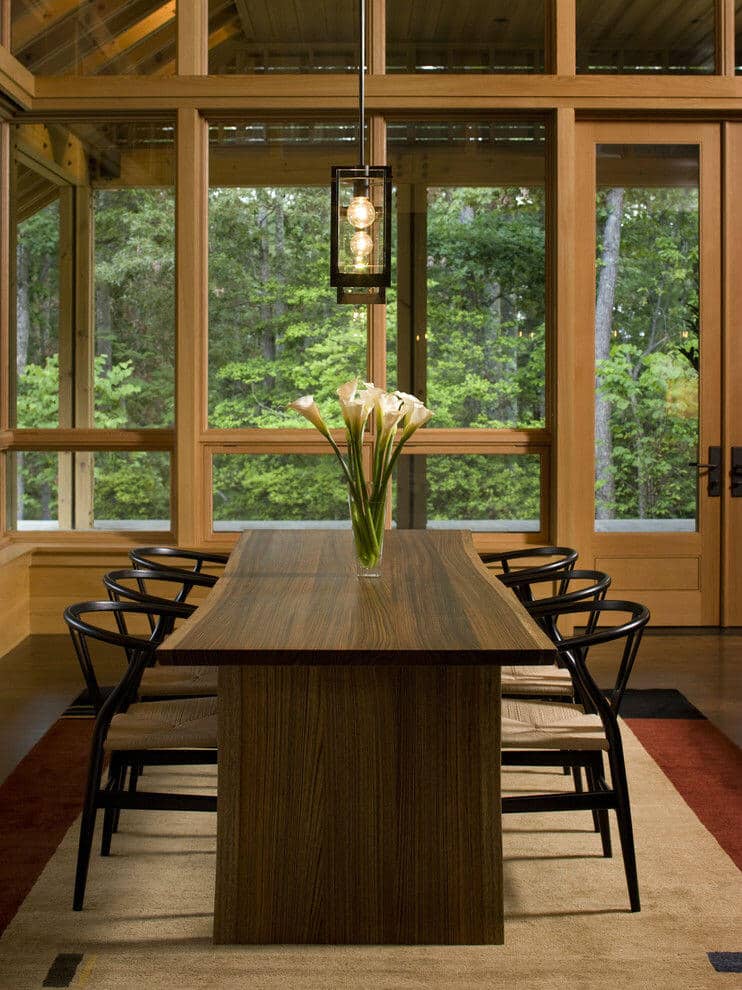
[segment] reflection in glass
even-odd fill
[[[399,388],[420,395],[435,412],[434,428],[539,428],[545,423],[545,136],[543,124],[531,121],[442,122],[391,123],[389,127],[390,157],[396,179],[396,292],[391,294],[387,325],[396,317],[397,335],[388,332],[388,348],[397,347],[396,358],[390,353],[388,365],[396,370]]]
[[[653,0],[651,4],[626,3],[621,0],[598,3],[593,0],[577,0],[576,10],[577,26],[577,71],[592,73],[663,73],[689,74],[710,73],[715,72],[715,0],[697,0],[693,3],[679,3],[675,0]]]
[[[596,530],[603,531],[696,530],[698,477],[687,462],[698,460],[699,346],[699,268],[698,155],[696,146],[600,145],[598,151],[595,350],[596,362],[595,449],[595,492]]]
[[[301,394],[313,393],[330,426],[342,425],[336,390],[345,380],[366,375],[366,307],[337,306],[336,291],[330,285],[330,164],[356,154],[356,126],[341,124],[265,124],[237,121],[211,127],[209,214],[209,425],[213,428],[301,428],[307,425],[286,406]]]
[[[213,518],[215,531],[236,531],[259,527],[273,527],[350,528],[347,487],[335,456],[309,455],[247,454],[218,454],[213,456]]]
[[[538,532],[541,528],[540,498],[541,488],[541,467],[539,455],[436,455],[407,455],[400,459],[394,489],[393,522],[398,528],[461,529],[497,532]]]
[[[16,58],[35,74],[47,76],[74,75],[172,75],[175,71],[176,43],[176,0],[127,0],[114,4],[91,0],[79,0],[75,4],[65,0],[50,0],[41,4],[36,0],[11,0],[11,49]]]
[[[321,5],[294,2],[290,0],[252,0],[249,4],[241,0],[209,0],[209,74],[358,72],[358,11],[356,3]]]
[[[387,0],[386,9],[387,33],[387,72],[505,73],[544,72],[544,0],[490,0],[485,4],[462,4],[449,0],[437,3],[433,10],[426,4],[401,3],[396,0]]]
[[[8,455],[9,474],[15,483],[9,487],[11,528],[18,530],[150,530],[164,532],[170,530],[170,454],[163,451],[109,451],[69,453],[38,451],[18,451]]]

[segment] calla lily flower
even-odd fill
[[[346,430],[347,458],[342,453],[326,425],[312,395],[302,396],[288,406],[310,421],[327,439],[340,463],[348,485],[351,520],[358,561],[363,567],[373,569],[380,562],[386,514],[387,490],[395,462],[403,446],[415,431],[426,424],[433,415],[416,396],[401,392],[388,393],[371,382],[365,382],[359,391],[360,379],[356,378],[343,384],[337,391]],[[373,439],[371,480],[366,479],[364,461],[364,431],[371,412],[375,413],[376,430]],[[403,427],[401,435],[395,444],[395,437],[401,420]]]
[[[321,415],[321,413],[312,395],[304,395],[288,405],[293,409],[310,421],[324,436],[328,435],[329,431]]]

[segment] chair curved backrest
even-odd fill
[[[175,547],[159,546],[137,547],[129,551],[129,557],[135,567],[147,569],[163,569],[174,568],[180,570],[189,570],[195,573],[200,573],[204,564],[225,565],[229,559],[229,554],[208,551],[204,552]]]
[[[183,603],[194,587],[212,588],[217,582],[218,576],[171,568],[161,570],[152,568],[127,568],[108,572],[102,579],[111,601],[123,600],[148,604],[167,604],[171,602]],[[171,597],[153,594],[148,589],[148,582],[157,582],[172,585],[173,593]]]
[[[523,586],[528,586],[532,596],[526,603],[526,608],[530,611],[537,606],[578,603],[585,601],[601,601],[605,598],[611,583],[611,578],[607,573],[595,570],[573,569],[562,574],[538,573],[515,580],[517,572],[513,573],[513,580],[510,587],[517,591]],[[533,596],[533,589],[539,585],[551,585],[559,581],[559,594],[540,597]]]
[[[185,618],[193,614],[195,607],[184,603],[167,602],[163,603],[117,602],[118,601],[86,601],[70,605],[64,611],[64,615],[92,704],[98,713],[109,703],[104,698],[95,671],[88,640],[93,640],[120,647],[126,656],[127,671],[122,682],[109,697],[116,695],[117,703],[121,696],[119,688],[127,679],[130,669],[138,670],[138,677],[132,682],[135,693],[144,667],[153,660],[155,649],[172,630],[178,618]],[[128,633],[126,618],[133,615],[145,615],[150,621],[150,633],[147,637]],[[117,626],[116,631],[89,621],[89,615],[112,614]]]
[[[480,560],[490,568],[499,567],[502,571],[496,575],[502,583],[511,588],[522,602],[527,603],[533,599],[527,581],[543,576],[552,575],[554,580],[566,576],[573,570],[578,557],[578,551],[570,547],[552,546],[530,547],[502,552],[479,552]],[[558,594],[562,593],[564,587],[560,586]]]
[[[650,618],[649,610],[642,604],[625,600],[600,600],[602,601],[534,604],[530,610],[531,615],[538,621],[548,620],[561,662],[570,670],[580,699],[584,706],[600,715],[605,725],[606,719],[615,720],[633,667],[644,630]],[[594,646],[622,640],[624,644],[613,687],[607,691],[607,697],[598,687],[588,669],[588,652]],[[558,628],[558,617],[565,616],[575,617],[581,614],[585,616],[584,627],[586,631],[566,636],[561,635]],[[612,625],[600,625],[601,617],[608,615],[621,616],[625,617]]]

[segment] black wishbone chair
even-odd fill
[[[73,903],[74,911],[83,908],[97,809],[105,809],[101,854],[108,855],[120,809],[216,811],[216,797],[211,795],[137,791],[137,770],[143,766],[192,765],[216,764],[217,760],[217,703],[215,698],[191,698],[174,701],[135,703],[140,680],[157,646],[172,630],[177,619],[186,617],[192,613],[192,607],[174,603],[154,605],[103,601],[79,603],[68,607],[64,614],[76,648],[92,639],[121,647],[128,661],[125,674],[98,712],[92,738],[88,775],[80,831]],[[112,614],[119,629],[126,628],[126,619],[136,615],[153,615],[156,627],[149,637],[140,637],[92,624],[87,617]],[[109,760],[107,781],[102,787],[102,778],[106,756]],[[132,773],[127,789],[126,784],[127,769]]]
[[[578,551],[568,547],[545,546],[543,547],[530,547],[502,552],[480,552],[479,556],[483,563],[493,570],[499,569],[497,576],[502,583],[512,588],[523,603],[532,600],[528,579],[551,574],[554,581],[560,577],[565,578],[574,567],[578,557]],[[561,594],[564,587],[561,583],[556,594]]]
[[[604,855],[611,856],[608,810],[613,809],[616,813],[631,910],[640,911],[640,902],[629,798],[621,736],[617,716],[649,614],[643,605],[625,601],[599,601],[590,603],[553,604],[534,609],[534,617],[554,619],[555,625],[561,615],[576,616],[583,613],[587,632],[558,638],[557,644],[560,660],[571,673],[580,705],[505,698],[502,703],[502,766],[540,766],[585,767],[588,790],[582,791],[503,796],[502,813],[526,813],[546,811],[591,810],[597,814]],[[587,669],[588,651],[596,645],[624,640],[614,687],[605,695],[598,687]],[[617,623],[606,627],[599,624],[601,617],[613,614]],[[603,753],[607,757],[610,773],[610,784],[605,775]]]
[[[554,616],[547,614],[537,614],[540,608],[542,612],[549,606],[557,606],[583,602],[604,600],[611,583],[611,577],[604,572],[592,570],[571,570],[568,574],[555,577],[551,574],[534,574],[522,579],[522,585],[528,585],[528,595],[524,605],[553,641],[559,638]],[[502,667],[502,696],[526,696],[552,700],[574,699],[575,691],[569,670],[558,662],[550,666],[523,665]],[[536,598],[532,592],[539,585],[553,586],[556,580],[559,584],[560,594]]]
[[[181,570],[188,570],[194,573],[201,573],[204,565],[212,564],[222,566],[228,562],[230,554],[207,551],[203,552],[174,547],[160,546],[137,547],[129,551],[129,557],[135,567],[139,568],[163,570],[170,568]]]
[[[212,588],[218,580],[217,576],[173,569],[161,570],[130,568],[110,572],[102,578],[110,600],[115,601],[130,601],[150,605],[182,603],[194,587]],[[153,656],[153,664],[145,669],[140,683],[139,696],[141,700],[158,700],[181,697],[202,697],[217,694],[218,670],[217,666],[201,666],[159,665]],[[166,597],[163,593],[169,585],[173,597]],[[154,629],[155,616],[149,616],[150,629]],[[192,610],[196,608],[189,603]]]

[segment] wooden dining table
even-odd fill
[[[500,665],[553,663],[556,649],[516,599],[479,560],[468,531],[388,531],[380,577],[356,577],[351,533],[339,530],[252,530],[242,534],[219,581],[200,607],[157,650],[160,663],[219,665],[218,802],[214,942],[253,944],[499,944],[504,940],[500,787]]]

